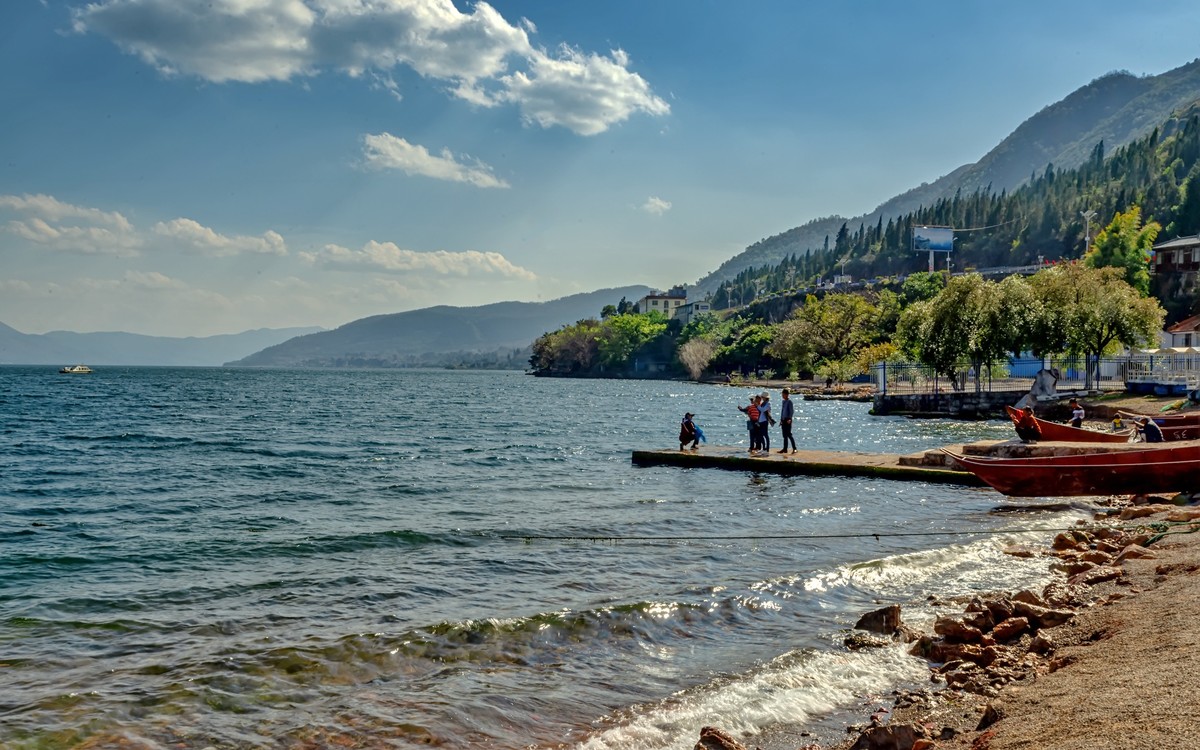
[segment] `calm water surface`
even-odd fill
[[[1059,527],[1073,519],[1058,514],[992,514],[1003,498],[990,491],[870,479],[782,477],[723,471],[632,467],[631,449],[673,446],[681,413],[692,410],[712,445],[745,444],[745,389],[667,382],[549,380],[507,372],[391,371],[265,371],[222,369],[105,368],[89,376],[58,375],[53,368],[0,367],[0,746],[14,749],[136,746],[170,748],[485,747],[691,749],[702,725],[717,724],[768,748],[791,730],[828,727],[899,684],[928,679],[924,664],[897,649],[849,654],[840,639],[863,611],[897,601],[916,625],[929,618],[925,596],[1035,585],[1048,578],[1044,563],[1000,554],[1014,538],[1038,540],[1048,531],[974,536],[930,533]],[[865,403],[798,401],[796,437],[807,448],[904,453],[971,439],[1009,437],[1009,425],[870,417]]]

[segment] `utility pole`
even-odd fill
[[[1096,216],[1096,211],[1090,209],[1080,212],[1081,216],[1085,219],[1085,242],[1084,253],[1086,254],[1090,248],[1090,220]]]

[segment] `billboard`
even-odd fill
[[[953,227],[934,227],[918,226],[913,228],[913,251],[944,252],[948,253],[953,251]]]

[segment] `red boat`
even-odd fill
[[[1049,441],[1088,442],[1105,443],[1121,443],[1128,442],[1133,433],[1132,429],[1114,432],[1104,432],[1074,427],[1034,417],[1042,436],[1040,440]],[[1021,416],[1021,411],[1010,406],[1004,407],[1015,426]]]
[[[1191,442],[1185,445],[1091,452],[1086,454],[1019,458],[994,458],[959,455],[944,449],[960,466],[1005,495],[1023,497],[1046,496],[1074,496],[1159,493],[1200,490],[1200,443]]]
[[[1118,413],[1124,418],[1139,421],[1144,418],[1148,419],[1158,424],[1163,434],[1164,441],[1171,441],[1200,439],[1200,411],[1178,414],[1165,414],[1156,416],[1142,415],[1122,411]]]

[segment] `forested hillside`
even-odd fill
[[[840,225],[827,249],[823,246],[808,254],[796,253],[775,264],[748,269],[717,287],[712,302],[717,309],[737,306],[762,295],[808,286],[837,272],[864,279],[906,274],[927,268],[927,254],[912,252],[913,226],[950,226],[955,228],[955,250],[950,259],[956,269],[1013,266],[1080,257],[1084,250],[1084,235],[1089,226],[1082,212],[1096,211],[1090,223],[1091,237],[1117,213],[1139,205],[1143,220],[1161,223],[1163,239],[1200,233],[1200,103],[1194,103],[1153,128],[1149,135],[1117,150],[1106,159],[1104,142],[1095,143],[1087,160],[1075,169],[1063,170],[1050,166],[1014,191],[991,192],[985,189],[946,198],[888,221]],[[1176,318],[1191,302],[1178,300],[1180,290],[1157,289]]]
[[[711,292],[746,269],[777,264],[786,257],[823,249],[827,240],[832,245],[843,222],[851,232],[901,217],[955,196],[983,192],[1009,192],[1048,169],[1065,170],[1082,165],[1094,157],[1094,150],[1101,141],[1109,152],[1140,139],[1200,98],[1200,59],[1190,63],[1157,76],[1138,77],[1124,71],[1104,75],[1029,118],[1010,135],[976,163],[963,166],[931,183],[921,185],[884,203],[870,213],[850,219],[839,217],[823,217],[756,242],[697,283],[696,291]]]

